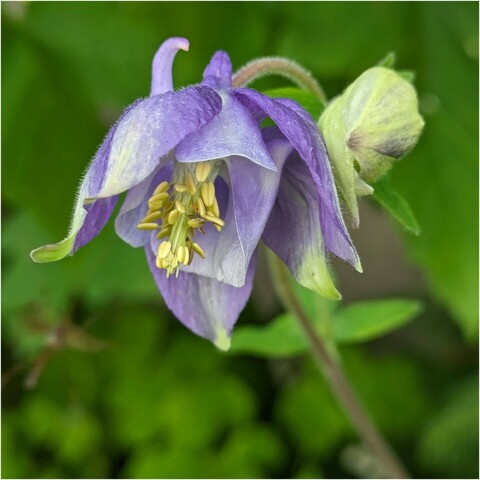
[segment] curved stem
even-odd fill
[[[263,57],[254,60],[247,64],[234,74],[232,82],[235,87],[245,86],[266,75],[273,74],[282,76],[287,78],[302,88],[311,92],[317,96],[323,103],[327,102],[326,95],[321,87],[309,71],[293,61],[280,57]]]
[[[409,475],[387,442],[377,429],[359,401],[346,376],[340,364],[329,354],[328,349],[322,338],[317,334],[307,314],[298,300],[292,287],[287,273],[283,264],[280,259],[272,254],[270,260],[271,267],[275,274],[276,285],[282,302],[293,313],[309,343],[312,355],[317,362],[329,385],[361,439],[371,450],[381,464],[389,478],[409,478]]]

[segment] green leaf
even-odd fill
[[[338,343],[346,344],[366,342],[387,334],[405,325],[414,319],[421,311],[422,307],[420,301],[403,299],[389,299],[376,301],[360,302],[338,309],[332,313],[333,338]],[[286,357],[304,354],[308,349],[308,343],[295,318],[292,313],[282,313],[265,326],[251,326],[237,327],[233,335],[230,352],[234,354],[243,353],[251,354],[263,357]],[[319,314],[310,316],[318,333],[322,335],[321,331],[325,326]]]
[[[421,311],[422,307],[420,302],[415,300],[393,299],[384,300],[361,302],[350,305],[337,311],[332,321],[335,340],[340,343],[355,343],[369,341],[391,332],[408,323],[414,319]]]
[[[374,191],[373,195],[374,199],[388,211],[406,230],[416,235],[420,235],[420,227],[408,203],[393,187],[386,176],[374,184]]]
[[[292,87],[287,87],[285,88],[281,88],[269,90],[262,92],[266,95],[275,98],[288,98],[298,102],[301,106],[307,110],[314,119],[318,119],[323,111],[325,106],[315,95],[308,91]]]
[[[278,316],[265,326],[250,326],[238,327],[234,332],[232,339],[232,344],[229,352],[236,354],[239,353],[246,353],[264,357],[288,357],[302,354],[308,350],[308,344],[293,315],[288,312]]]

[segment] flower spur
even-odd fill
[[[154,57],[151,96],[129,106],[108,134],[93,160],[80,187],[69,234],[62,242],[34,250],[31,255],[36,262],[54,261],[74,253],[98,234],[111,216],[120,192],[128,192],[115,223],[117,234],[130,245],[145,248],[149,267],[167,305],[179,320],[195,333],[211,340],[221,348],[228,348],[233,327],[251,292],[256,262],[255,251],[261,238],[284,261],[299,282],[330,298],[340,297],[327,272],[326,257],[328,251],[360,268],[360,263],[343,221],[325,146],[313,118],[296,103],[285,99],[272,99],[250,89],[232,87],[232,66],[226,52],[217,52],[205,70],[202,83],[174,92],[171,75],[173,59],[179,49],[188,50],[188,40],[181,38],[171,38],[162,45]],[[269,116],[277,126],[261,130],[260,123]]]

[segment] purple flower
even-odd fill
[[[312,118],[295,102],[284,99],[272,99],[248,88],[232,88],[232,67],[228,54],[219,50],[205,69],[202,84],[173,91],[171,69],[174,57],[179,49],[188,50],[189,42],[182,38],[171,38],[161,46],[154,58],[151,96],[131,104],[111,129],[93,160],[80,187],[69,234],[62,242],[34,250],[31,255],[36,262],[55,261],[72,254],[95,237],[107,223],[121,192],[128,192],[115,223],[117,234],[133,247],[144,247],[151,271],[167,305],[182,323],[198,335],[210,339],[221,348],[228,348],[232,329],[251,292],[256,262],[256,248],[261,239],[282,259],[300,283],[330,298],[340,298],[328,274],[326,256],[329,251],[360,269],[360,263],[342,218],[325,145]],[[277,125],[262,130],[259,123],[269,116]]]

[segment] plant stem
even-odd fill
[[[272,254],[270,263],[274,272],[278,290],[281,300],[294,315],[298,322],[310,345],[312,355],[317,362],[320,369],[329,384],[332,391],[337,398],[363,442],[368,446],[377,458],[389,478],[409,478],[407,471],[400,462],[391,448],[377,429],[360,403],[341,366],[329,353],[325,343],[315,330],[310,319],[297,298],[283,264],[277,257]]]
[[[273,74],[282,76],[287,78],[299,86],[303,89],[310,91],[318,97],[325,104],[327,101],[326,95],[321,87],[309,71],[291,60],[280,57],[263,57],[251,61],[234,74],[232,84],[236,87],[245,86],[251,83],[257,79],[267,75]]]

